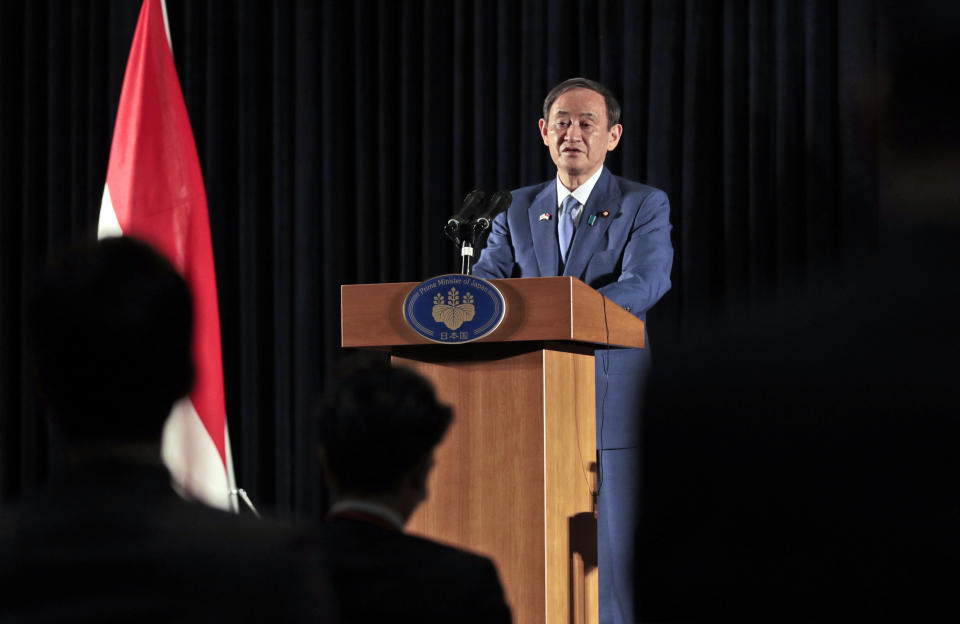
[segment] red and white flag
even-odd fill
[[[183,494],[222,509],[235,509],[233,468],[226,422],[218,301],[206,196],[200,165],[185,104],[174,63],[164,0],[144,0],[133,40],[121,92],[99,220],[98,237],[129,235],[145,240],[166,256],[187,280],[195,302],[193,351],[197,383],[189,396],[176,404],[164,428],[162,446],[163,459]]]

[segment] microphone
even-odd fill
[[[466,195],[460,211],[450,218],[444,228],[444,232],[457,245],[461,244],[460,228],[465,225],[469,225],[471,216],[482,203],[486,195],[484,191],[476,189]]]
[[[499,190],[493,194],[489,203],[487,211],[481,216],[474,221],[474,228],[475,234],[480,234],[490,228],[492,220],[499,214],[508,209],[512,202],[512,196],[509,191]]]

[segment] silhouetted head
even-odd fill
[[[192,306],[189,288],[171,264],[146,244],[129,238],[113,238],[77,246],[56,260],[37,287],[28,321],[31,357],[42,395],[52,409],[54,421],[69,443],[112,442],[145,442],[159,444],[163,423],[173,403],[188,393],[194,380],[191,354]]]
[[[369,361],[351,366],[328,392],[321,414],[320,436],[328,478],[341,494],[380,494],[405,489],[425,488],[426,474],[432,464],[432,451],[443,437],[453,419],[451,409],[439,403],[429,382],[410,370]]]

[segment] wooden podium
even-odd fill
[[[454,424],[436,452],[436,464],[429,483],[429,499],[414,513],[407,530],[489,556],[495,561],[516,623],[597,623],[597,573],[596,518],[593,496],[596,486],[594,347],[644,347],[644,323],[574,277],[491,280],[505,297],[506,315],[498,329],[484,339],[462,345],[443,345],[430,342],[405,325],[402,303],[416,282],[341,286],[342,346],[389,349],[394,363],[414,369],[433,382],[439,399],[455,408]]]

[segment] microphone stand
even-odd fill
[[[475,208],[479,207],[484,198],[484,192],[475,189],[465,198],[464,205],[460,213],[449,219],[444,229],[445,234],[460,248],[461,256],[461,275],[471,275],[474,258],[474,249],[477,242],[483,240],[483,236],[491,227],[493,217],[510,205],[512,198],[508,192],[502,190],[495,193],[486,212],[480,212],[485,216],[470,217]]]
[[[463,240],[461,248],[461,274],[466,275],[471,275],[473,255],[473,247],[471,241]]]
[[[450,219],[444,229],[447,236],[460,248],[461,254],[461,274],[466,275],[470,275],[473,256],[473,228],[470,222],[463,220],[459,217],[455,217]]]
[[[487,217],[479,217],[470,224],[470,242],[464,241],[461,253],[462,257],[462,267],[461,271],[463,275],[472,275],[472,264],[474,253],[474,246],[477,240],[482,240],[483,234],[491,227],[491,220]]]

